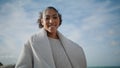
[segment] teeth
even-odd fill
[[[48,25],[51,26],[56,26],[54,25]]]
[[[52,27],[56,27],[54,26],[49,26]]]
[[[50,27],[57,27],[55,25],[49,24]]]

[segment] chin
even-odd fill
[[[56,32],[57,30],[55,27],[53,28],[49,28],[49,31],[52,32]]]
[[[55,33],[57,31],[53,30],[48,31],[51,33]]]
[[[52,29],[48,31],[51,33],[56,33],[57,30],[56,29]]]

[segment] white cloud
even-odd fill
[[[120,43],[116,41],[112,41],[111,44],[111,45],[115,46],[120,44]]]
[[[76,42],[79,42],[80,40],[81,35],[80,30],[77,26],[76,28],[76,25],[70,24],[62,24],[64,25],[60,27],[61,31],[64,33],[65,33],[66,36],[70,39]]]
[[[34,15],[30,17],[28,17],[28,15],[30,16],[28,12],[27,13],[24,7],[24,5],[31,3],[31,4],[33,3],[28,0],[23,2],[24,1],[17,1],[19,0],[12,2],[8,2],[4,4],[0,7],[1,11],[0,9],[0,23],[1,21],[0,26],[0,40],[2,40],[0,44],[0,61],[4,63],[2,64],[14,64],[16,62],[17,58],[17,57],[19,54],[21,48],[27,39],[33,32],[37,31],[37,24],[33,24],[32,22],[37,22],[35,21],[34,21],[37,17],[36,13],[37,14],[36,12],[35,14],[35,11],[29,13],[33,13],[36,15]],[[8,60],[9,58],[9,62]]]

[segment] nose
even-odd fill
[[[53,19],[51,18],[50,17],[49,23],[53,23]]]

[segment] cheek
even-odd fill
[[[42,24],[44,27],[48,26],[47,21],[44,20]]]
[[[48,25],[45,21],[44,26],[44,27],[48,27]]]
[[[60,24],[60,19],[57,20],[58,24],[59,26]]]
[[[49,27],[49,24],[46,22],[44,22],[44,27],[47,28]]]

